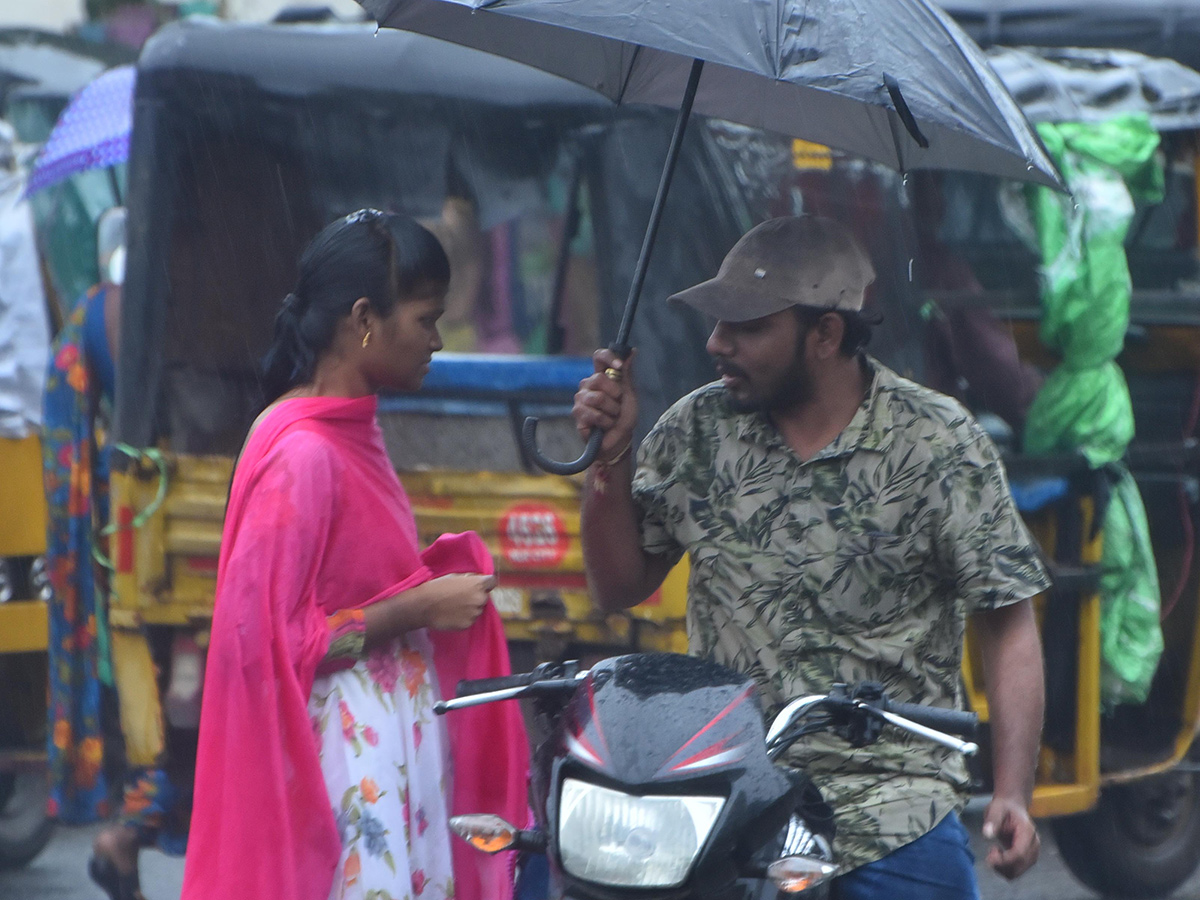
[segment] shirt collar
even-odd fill
[[[884,453],[891,444],[891,436],[894,420],[888,397],[899,376],[871,357],[863,356],[864,362],[871,379],[866,395],[851,421],[836,439],[806,462],[849,456],[860,449]],[[778,431],[764,412],[734,413],[736,434],[740,440],[771,447],[788,448]]]

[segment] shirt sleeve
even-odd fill
[[[1013,501],[1001,458],[991,439],[975,425],[968,440],[960,449],[959,460],[941,486],[944,498],[944,511],[938,532],[939,552],[955,585],[957,596],[963,600],[968,614],[1012,604],[1046,590],[1050,583],[1039,549],[1024,523]]]
[[[639,516],[641,546],[646,553],[658,556],[671,556],[677,560],[682,556],[683,548],[676,535],[675,525],[681,520],[681,514],[675,510],[673,498],[682,488],[677,479],[678,467],[684,449],[681,430],[668,417],[664,417],[655,426],[640,445],[637,457],[637,466],[632,486],[633,500]]]

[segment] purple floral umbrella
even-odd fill
[[[60,182],[74,174],[96,168],[112,167],[127,160],[132,123],[133,96],[136,80],[136,69],[132,66],[121,66],[107,71],[79,91],[63,111],[40,152],[26,185],[26,196]]]

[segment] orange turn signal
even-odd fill
[[[451,818],[449,823],[451,830],[478,850],[489,853],[496,853],[514,847],[519,829],[498,816],[487,814],[470,814]]]
[[[767,870],[768,876],[780,890],[786,893],[798,893],[808,890],[833,878],[838,872],[838,866],[810,857],[797,855],[781,858],[770,865]]]

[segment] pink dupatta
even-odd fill
[[[409,502],[389,462],[375,418],[376,398],[318,398],[289,399],[270,412],[251,436],[238,463],[225,520],[201,720],[194,804],[182,900],[208,900],[220,897],[269,897],[275,900],[327,900],[340,851],[340,841],[323,777],[307,705],[317,668],[329,648],[328,616],[340,610],[363,607],[444,573],[490,570],[491,560],[477,535],[452,536],[434,544],[422,559]],[[491,777],[508,786],[516,769],[524,785],[529,753],[515,704],[498,704],[493,718],[449,721],[452,752],[457,762],[460,746],[487,748],[488,773],[458,779],[451,808],[478,803],[477,810],[511,815],[510,809],[492,808]],[[434,653],[439,674],[447,655],[489,648],[488,661],[455,658],[448,666],[476,678],[508,673],[500,619],[491,605],[474,627]],[[470,870],[459,876],[456,856],[456,874],[464,883],[461,900],[504,900],[512,889],[475,894]]]

